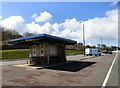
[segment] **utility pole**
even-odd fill
[[[109,39],[108,41],[108,48],[109,46]]]
[[[101,49],[102,47],[102,35],[101,37]]]
[[[83,27],[83,41],[84,53],[84,57],[85,55],[85,35],[84,24],[83,22],[79,22],[83,24],[82,27],[83,25],[82,29]]]
[[[84,51],[84,57],[85,55],[85,33],[84,26],[84,22],[83,24],[83,39]]]

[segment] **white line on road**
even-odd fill
[[[106,85],[108,80],[113,67],[115,61],[118,54],[118,52],[115,56],[115,57],[112,63],[106,76],[101,88],[105,88]]]

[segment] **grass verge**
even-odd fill
[[[29,49],[16,49],[12,50],[1,50],[0,53],[2,53],[2,60],[11,59],[22,59],[30,57],[29,56]],[[83,54],[83,51],[77,50],[66,50],[66,55],[76,55]]]
[[[14,50],[4,50],[0,51],[2,52],[2,60],[9,59],[20,59],[23,58],[21,59],[28,58],[29,54],[29,49],[16,49]]]
[[[66,50],[66,55],[77,55],[85,53],[84,52],[80,50]]]

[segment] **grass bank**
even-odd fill
[[[17,49],[13,50],[4,50],[0,51],[2,52],[2,57],[3,61],[5,59],[17,59],[24,58],[28,58],[29,54],[29,49]]]
[[[80,50],[66,50],[66,55],[77,55],[85,53],[84,52]]]
[[[2,58],[3,60],[10,59],[19,59],[23,58],[21,59],[28,58],[29,54],[29,49],[15,49],[13,50],[4,50],[0,51],[2,54]],[[77,50],[66,50],[66,55],[76,55],[83,54],[83,51]]]

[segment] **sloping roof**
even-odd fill
[[[17,44],[34,44],[42,42],[46,42],[55,43],[59,43],[69,45],[75,44],[78,42],[73,40],[60,37],[50,35],[46,34],[40,34],[38,35],[33,36],[18,38],[10,40],[10,43]]]

